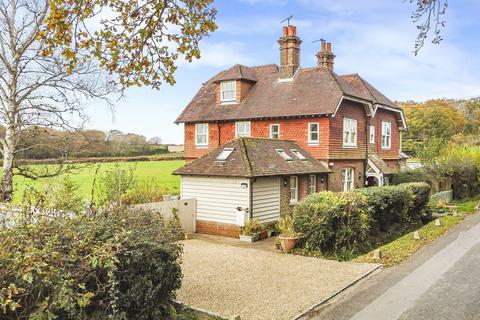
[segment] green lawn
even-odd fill
[[[99,177],[107,170],[112,168],[117,164],[122,168],[127,168],[134,167],[136,177],[141,180],[151,179],[157,183],[163,188],[169,190],[173,193],[179,193],[180,177],[171,175],[174,170],[184,165],[184,160],[175,160],[173,161],[154,161],[132,162],[107,163],[83,165],[78,169],[73,172],[68,174],[72,181],[74,181],[79,187],[80,193],[87,198],[90,196],[95,175],[98,166],[100,166]],[[15,202],[20,200],[26,185],[40,185],[49,179],[58,179],[62,177],[59,177],[35,180],[36,181],[19,176],[15,176],[14,181],[14,188],[15,192],[14,197]]]

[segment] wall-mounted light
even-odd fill
[[[325,180],[323,174],[320,179],[321,184],[323,184]]]
[[[362,174],[360,171],[358,174],[358,179],[361,180],[362,178]]]
[[[247,189],[248,187],[248,183],[241,183],[241,188],[243,189]]]
[[[286,177],[284,177],[283,181],[283,185],[285,188],[288,184],[288,178]]]

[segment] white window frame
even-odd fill
[[[294,204],[298,202],[298,176],[290,176],[290,204]],[[291,182],[294,181],[294,183]]]
[[[374,125],[370,125],[369,130],[369,143],[371,144],[375,144],[375,130],[376,130]]]
[[[250,137],[251,135],[251,122],[249,121],[238,121],[240,122],[235,122],[235,136],[236,138],[243,137]],[[248,124],[248,131],[240,132],[239,133],[238,126],[242,124],[243,125]]]
[[[308,144],[315,145],[319,144],[320,136],[320,127],[318,122],[311,122],[313,123],[308,123]],[[317,135],[317,139],[315,140],[311,139],[312,134],[313,134],[316,133]],[[317,126],[317,130],[316,131],[312,131],[311,125],[315,125]]]
[[[269,135],[271,139],[280,139],[280,124],[270,124],[270,130]],[[276,126],[278,128],[277,131],[277,137],[275,137],[273,136],[273,132],[272,128]]]
[[[392,126],[391,122],[382,121],[382,130],[381,145],[382,149],[391,149],[392,135]]]
[[[317,182],[317,176],[315,175],[309,175],[309,194],[312,194],[316,192]]]
[[[342,184],[342,191],[344,192],[352,190],[355,188],[355,169],[353,168],[343,168],[341,172],[342,176],[341,180]],[[349,175],[348,176],[348,171],[351,174]],[[349,178],[348,180],[346,179]]]
[[[358,124],[356,119],[347,118],[343,118],[343,147],[357,147],[358,128],[357,124]],[[353,136],[353,142],[352,139],[352,134]]]
[[[195,146],[200,147],[208,147],[209,143],[209,124],[207,123],[199,123],[195,124]],[[199,141],[199,137],[201,136],[205,136],[205,141]],[[200,127],[201,128],[206,128],[206,132],[199,132]]]
[[[232,102],[236,101],[236,90],[237,92],[236,80],[230,80],[226,81],[221,81],[220,84],[220,101],[223,102]],[[225,93],[229,93],[230,95],[232,92],[233,97],[229,97],[225,98]],[[233,84],[233,90],[230,88],[225,88],[223,87],[227,87],[227,85],[230,85]]]

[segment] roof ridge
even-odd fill
[[[367,85],[365,80],[358,74],[356,74],[356,75],[362,83],[366,88],[369,93],[372,97],[375,102],[377,100],[375,96],[369,88],[369,86]]]
[[[239,139],[240,149],[241,147],[241,152],[244,156],[247,167],[247,169],[249,176],[251,176],[253,175],[253,171],[252,167],[248,153],[248,150],[244,140],[246,139],[243,137]]]

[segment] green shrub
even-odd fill
[[[320,192],[309,196],[297,204],[294,210],[293,215],[295,231],[301,234],[299,245],[307,250],[316,251],[320,251],[326,254],[335,254],[338,256],[358,251],[365,243],[368,237],[369,219],[366,204],[367,199],[364,195],[354,192],[339,193],[327,192]]]
[[[430,199],[431,187],[428,183],[422,182],[417,182],[415,183],[406,183],[398,185],[398,187],[403,189],[408,192],[413,196],[413,201],[411,201],[408,210],[408,217],[411,223],[419,220],[423,212],[426,208],[428,204]]]
[[[374,187],[359,189],[355,191],[364,194],[367,200],[367,206],[371,224],[371,233],[387,232],[393,223],[406,222],[408,214],[409,203],[413,200],[413,195],[402,188],[395,186],[385,186],[381,187]]]
[[[418,168],[416,169],[408,170],[404,171],[400,171],[393,174],[392,179],[392,184],[395,185],[406,183],[419,182],[425,182],[431,184],[432,182],[433,177],[431,175],[426,169],[422,168]]]
[[[178,228],[170,228],[169,223],[153,212],[132,212],[125,208],[117,208],[98,214],[79,214],[74,216],[57,214],[23,215],[8,227],[0,227],[0,311],[0,319],[162,319],[167,318],[171,309],[170,302],[181,283],[180,255],[181,247],[176,241],[179,235]]]
[[[27,186],[23,193],[21,205],[26,207],[33,208],[54,209],[66,212],[78,213],[85,208],[85,203],[79,191],[79,187],[67,175],[63,179],[51,181],[47,181],[43,186]]]

